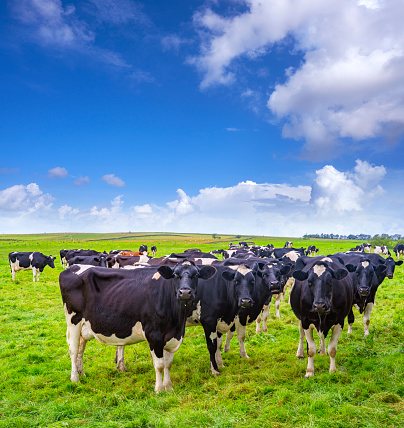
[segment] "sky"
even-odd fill
[[[143,2],[131,0],[8,0],[0,3],[0,142],[0,233],[87,232],[181,232],[281,236],[297,237],[313,233],[356,234],[404,234],[404,25],[404,2],[398,0],[188,0]]]

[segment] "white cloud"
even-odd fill
[[[120,178],[115,176],[115,174],[109,174],[105,175],[100,179],[110,185],[118,187],[122,187],[125,186],[125,182],[121,179]]]
[[[15,185],[0,191],[0,212],[19,213],[19,212],[26,213],[30,213],[44,209],[49,209],[52,205],[53,197],[49,194],[44,194],[36,183],[31,183],[27,185]]]
[[[187,39],[179,37],[178,35],[173,34],[163,37],[161,41],[162,47],[164,51],[174,50],[177,54],[178,53],[182,45],[191,43],[191,41]]]
[[[279,47],[286,40],[293,42],[295,51],[304,55],[300,67],[285,69],[285,82],[276,84],[268,100],[268,107],[279,120],[284,122],[283,135],[290,138],[305,139],[304,156],[315,161],[335,156],[342,139],[347,138],[355,141],[381,137],[390,138],[391,133],[399,135],[404,133],[404,82],[402,78],[404,71],[404,29],[401,18],[404,13],[404,3],[399,1],[354,0],[286,0],[282,1],[240,0],[240,13],[227,17],[216,14],[209,8],[194,15],[194,22],[201,37],[200,54],[190,60],[203,75],[201,87],[206,88],[213,85],[233,83],[237,78],[239,71],[236,60],[250,60],[265,55],[275,46]]]
[[[55,167],[55,168],[48,170],[48,177],[53,178],[64,178],[68,176],[68,172],[66,168],[62,167]]]
[[[83,177],[81,176],[74,181],[74,185],[79,187],[88,185],[90,182],[90,180],[88,176]]]
[[[95,8],[95,15],[102,21],[119,25],[120,24],[125,24],[131,22],[136,22],[140,24],[150,24],[149,18],[142,12],[140,4],[130,0],[89,0],[91,4],[93,4]]]

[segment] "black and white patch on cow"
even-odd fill
[[[17,271],[22,270],[32,270],[33,274],[33,282],[35,282],[35,277],[39,283],[39,277],[42,272],[47,265],[51,267],[51,268],[55,268],[54,262],[55,258],[51,255],[47,256],[39,252],[13,252],[9,254],[9,262],[13,281],[15,280],[15,276]]]

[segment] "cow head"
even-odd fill
[[[368,296],[372,287],[373,286],[377,287],[379,283],[378,280],[378,276],[385,274],[388,266],[381,264],[376,267],[375,268],[372,264],[369,259],[363,259],[356,267],[350,264],[346,266],[347,270],[356,274],[358,283],[357,289],[359,297],[363,298]]]
[[[252,268],[242,265],[229,266],[230,270],[226,270],[222,273],[222,277],[226,280],[230,282],[234,285],[234,297],[238,303],[238,307],[244,308],[249,307],[254,304],[252,297],[252,295],[255,283],[255,276],[258,270],[258,265],[256,262]]]
[[[94,259],[98,264],[101,267],[107,267],[107,261],[109,257],[105,253],[104,255],[103,253],[98,256],[95,256]]]
[[[384,262],[380,260],[380,264],[384,263],[387,266],[386,273],[387,278],[392,279],[393,279],[394,274],[395,266],[399,266],[403,264],[403,260],[399,261],[396,262],[392,257],[389,257],[385,259]]]
[[[57,258],[51,255],[47,257],[47,263],[51,268],[55,268],[54,261]]]
[[[259,265],[260,269],[257,273],[262,278],[263,282],[268,288],[271,294],[278,294],[282,293],[286,282],[286,276],[291,272],[292,266],[288,264],[284,265],[281,263],[276,263],[272,264],[267,264]]]
[[[208,279],[216,273],[216,269],[212,266],[207,266],[199,267],[192,261],[185,260],[173,267],[167,266],[160,266],[157,271],[166,279],[173,279],[177,299],[180,301],[187,301],[195,299],[197,288],[198,278],[204,279]]]
[[[341,280],[348,275],[348,271],[345,269],[333,269],[328,262],[318,261],[310,267],[308,271],[298,270],[293,273],[294,278],[299,281],[307,281],[308,286],[311,295],[312,307],[311,311],[321,315],[330,312],[332,303],[333,289],[333,280]]]

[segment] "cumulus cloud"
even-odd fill
[[[90,182],[90,180],[88,176],[83,177],[81,176],[74,181],[74,185],[79,187],[88,185]]]
[[[115,174],[109,174],[105,175],[100,179],[110,185],[118,187],[122,187],[125,186],[125,182],[121,179],[120,178],[115,176]]]
[[[287,68],[283,79],[275,85],[269,97],[268,107],[279,120],[284,122],[283,137],[305,139],[304,156],[315,161],[332,157],[344,138],[355,141],[383,137],[390,139],[404,134],[404,83],[402,77],[404,70],[404,29],[400,18],[404,12],[404,3],[393,0],[378,1],[374,0],[332,0],[325,2],[321,0],[286,0],[282,1],[240,0],[240,13],[222,17],[209,8],[195,14],[194,23],[201,37],[200,53],[189,61],[202,73],[201,88],[234,82],[238,76],[237,59],[253,60],[266,54],[275,47],[281,48],[283,42],[293,43],[294,52],[302,55],[303,60],[297,68]]]
[[[48,177],[53,178],[64,178],[68,176],[68,172],[66,168],[62,167],[56,167],[49,170],[48,171]]]
[[[15,213],[21,212],[26,213],[30,213],[44,209],[49,209],[52,205],[53,197],[49,194],[44,194],[36,183],[31,183],[27,185],[15,185],[0,191],[0,211],[4,212]]]

